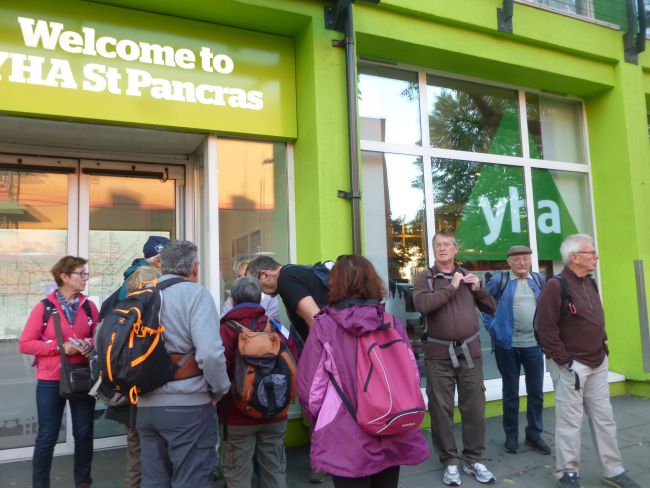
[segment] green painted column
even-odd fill
[[[638,314],[634,268],[634,260],[641,259],[645,264],[646,281],[650,275],[650,151],[648,140],[643,72],[639,66],[621,62],[613,67],[615,82],[611,90],[586,100],[586,106],[591,158],[595,213],[601,259],[602,291],[610,349],[610,369],[621,373],[633,380],[650,380],[650,374],[643,372],[641,337]]]

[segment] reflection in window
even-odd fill
[[[289,262],[289,243],[286,162],[286,146],[282,143],[275,143],[220,139],[217,146],[219,171],[218,189],[219,207],[219,268],[225,285],[222,290],[229,290],[234,280],[235,269],[240,261],[249,259],[260,253],[270,255],[279,262],[284,264]],[[225,302],[228,294],[222,294],[221,305]]]
[[[582,128],[580,112],[581,105],[577,102],[555,99],[527,93],[526,98],[526,103],[529,137],[530,157],[537,159],[585,163],[585,151],[582,136]]]
[[[585,233],[593,236],[593,228],[591,223],[590,198],[588,187],[588,178],[586,174],[542,169],[532,169],[533,194],[536,206],[535,210],[537,222],[537,248],[539,260],[539,269],[547,278],[559,272],[563,267],[559,250],[562,241],[569,235],[579,233]]]
[[[410,337],[424,377],[422,346],[420,337],[423,331],[420,321],[420,315],[414,309],[412,289],[412,281],[415,275],[426,267],[426,234],[424,228],[423,162],[421,157],[367,152],[362,152],[364,228],[364,253],[373,264],[389,289],[389,296],[386,303],[387,310],[399,318],[406,327]]]
[[[417,73],[370,65],[359,65],[359,114],[361,139],[400,144],[421,145],[420,113]]]
[[[595,17],[594,16],[593,0],[528,0],[533,3],[551,8],[560,12],[564,12],[591,18]]]
[[[91,175],[89,179],[90,194],[89,227],[89,267],[90,277],[88,284],[89,295],[98,297],[100,303],[116,290],[123,283],[123,273],[131,264],[134,259],[142,258],[142,248],[149,235],[159,235],[175,239],[176,209],[175,180],[169,179],[164,182],[157,179]]]
[[[24,447],[33,445],[37,429],[36,405],[34,399],[35,380],[31,364],[33,357],[19,354],[17,342],[30,310],[56,286],[49,271],[54,263],[67,252],[68,200],[68,175],[24,171],[20,172],[0,171],[0,382],[2,386],[3,402],[0,411],[0,449]],[[59,442],[65,441],[65,418],[58,437]]]
[[[513,156],[522,156],[519,130],[518,91],[428,75],[427,84],[429,107],[430,143],[432,147]]]
[[[436,231],[453,230],[460,245],[458,257],[459,264],[480,277],[483,283],[498,270],[508,269],[505,260],[507,249],[513,245],[528,245],[527,215],[525,209],[525,198],[523,169],[518,167],[440,159],[432,159],[432,169]],[[485,379],[500,378],[494,358],[491,354],[491,341],[487,332],[481,326],[480,335],[484,359]]]

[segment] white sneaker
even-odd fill
[[[450,465],[446,467],[443,477],[443,484],[450,486],[461,486],[461,481],[459,469],[457,465]]]
[[[468,464],[465,464],[463,468],[464,472],[471,475],[475,477],[478,482],[486,484],[495,482],[495,478],[493,474],[486,468],[486,466],[480,463],[472,463]]]

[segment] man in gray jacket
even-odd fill
[[[218,430],[215,406],[218,400],[229,391],[230,383],[227,375],[224,351],[220,336],[219,315],[212,297],[205,288],[197,284],[198,272],[197,247],[189,241],[171,241],[160,254],[163,275],[159,281],[180,277],[187,280],[164,289],[162,293],[161,322],[164,326],[165,347],[168,353],[181,354],[192,353],[201,374],[185,379],[172,381],[141,397],[138,402],[137,428],[141,439],[142,453],[142,488],[181,486],[196,487],[212,485],[212,474],[216,461],[215,447],[218,440]]]

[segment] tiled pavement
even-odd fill
[[[501,428],[501,417],[487,419],[487,458],[485,463],[498,479],[493,486],[540,488],[556,486],[553,475],[554,457],[537,454],[524,445],[520,438],[520,452],[516,454],[505,453],[502,447],[503,435]],[[612,398],[618,429],[619,444],[629,473],[643,488],[650,488],[650,400],[631,396]],[[96,452],[93,464],[94,488],[113,488],[122,486],[125,452],[123,448]],[[400,488],[431,488],[444,486],[441,481],[442,469],[434,455],[421,465],[401,469]],[[287,449],[288,469],[288,488],[313,486],[307,482],[309,473],[308,448],[306,446]],[[600,471],[587,424],[583,428],[581,483],[584,488],[601,486],[599,479]],[[0,464],[0,487],[30,487],[30,461]],[[52,488],[72,488],[72,456],[55,457],[52,473]],[[554,408],[544,409],[545,439],[553,447]],[[482,484],[463,474],[463,486],[476,487]],[[322,488],[333,486],[331,480],[327,479]],[[520,426],[525,425],[525,415],[521,415]]]

